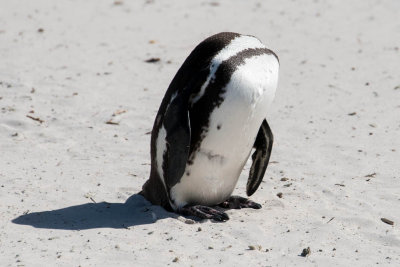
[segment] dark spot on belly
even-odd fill
[[[190,176],[190,172],[189,171],[185,173],[187,174],[185,175]]]
[[[217,125],[217,130],[220,130],[222,125],[220,124]]]

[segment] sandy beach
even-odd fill
[[[136,1],[14,0],[0,3],[0,266],[338,266],[400,266],[400,0],[339,1],[178,1],[140,0]],[[259,189],[251,198],[264,206],[260,209],[228,210],[230,221],[219,223],[206,220],[198,222],[166,211],[137,195],[150,173],[150,132],[163,95],[176,72],[194,47],[206,37],[222,31],[232,31],[256,36],[280,57],[279,87],[267,118],[275,138],[270,164]],[[243,170],[234,194],[244,196],[250,161]],[[300,256],[305,248],[310,248],[310,255]]]

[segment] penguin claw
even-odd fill
[[[231,196],[230,198],[219,205],[220,206],[227,209],[237,209],[246,208],[261,209],[262,206],[259,204],[246,198],[238,196]]]
[[[195,205],[191,206],[186,206],[182,208],[180,208],[179,212],[184,215],[191,216],[195,216],[202,219],[210,219],[221,222],[229,220],[229,216],[224,212],[210,207],[199,205]]]

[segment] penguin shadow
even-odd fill
[[[142,196],[138,194],[134,194],[124,203],[110,203],[106,202],[94,203],[88,203],[55,210],[35,212],[22,215],[12,220],[13,224],[28,225],[38,228],[54,229],[73,230],[82,230],[100,228],[111,228],[120,229],[140,225],[152,224],[161,219],[170,218],[178,218],[178,215],[167,211],[161,207],[152,205]]]

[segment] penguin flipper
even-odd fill
[[[189,153],[191,133],[189,115],[187,103],[180,94],[177,94],[170,103],[165,114],[163,122],[166,132],[166,150],[163,156],[163,164],[164,178],[166,185],[169,189],[179,182],[185,170]]]
[[[268,165],[273,143],[273,135],[271,130],[265,118],[262,123],[256,138],[254,145],[255,151],[252,155],[252,159],[253,161],[252,165],[250,169],[249,176],[246,188],[246,192],[249,197],[256,191],[260,184],[263,178]]]

